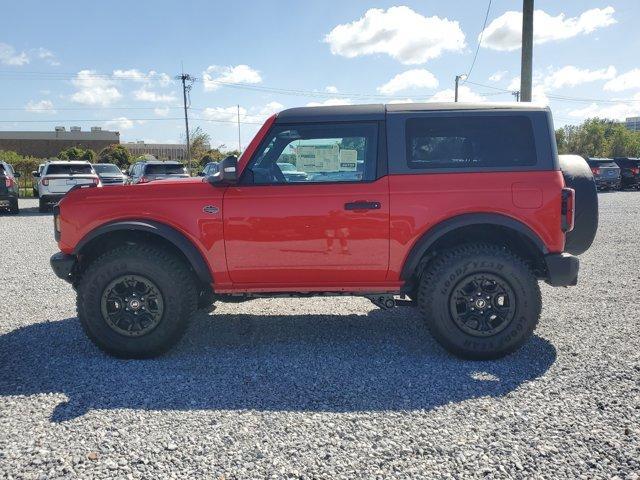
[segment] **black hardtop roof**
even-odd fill
[[[636,161],[640,161],[640,158],[634,157],[614,157],[614,160],[619,160]]]
[[[427,111],[469,111],[476,110],[480,111],[493,110],[536,111],[548,111],[549,108],[529,103],[474,103],[452,102],[430,102],[426,103],[371,104],[324,106],[296,107],[284,110],[277,114],[276,123],[338,121],[343,120],[347,121],[384,120],[386,113],[422,112]]]
[[[136,163],[155,164],[165,164],[180,165],[184,165],[182,162],[171,160],[164,161],[160,160],[143,160]]]

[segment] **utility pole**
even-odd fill
[[[516,91],[518,90],[511,92],[511,93],[515,98],[517,103],[518,102],[520,101],[520,91]]]
[[[459,82],[460,80],[464,80],[468,77],[467,76],[466,74],[462,74],[460,75],[456,75],[455,78],[455,88],[454,101],[458,103],[458,98]]]
[[[521,94],[521,100],[524,102],[530,102],[532,98],[532,65],[533,43],[533,24],[534,0],[523,0],[522,44],[521,51],[521,86],[520,90]]]
[[[186,141],[187,151],[188,169],[190,176],[192,172],[192,163],[190,142],[190,138],[188,118],[188,110],[189,106],[187,100],[187,96],[192,87],[193,82],[195,82],[197,78],[192,77],[188,74],[183,73],[175,78],[182,81],[183,95],[184,115],[185,121]]]
[[[238,150],[239,154],[240,154],[242,150],[241,141],[240,119],[240,108],[238,103],[237,108],[237,118],[238,138]]]

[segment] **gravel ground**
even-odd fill
[[[594,247],[582,257],[580,286],[566,289],[543,286],[544,310],[536,335],[520,352],[498,362],[467,362],[449,356],[429,336],[410,308],[381,312],[364,299],[257,300],[242,304],[223,304],[211,315],[199,314],[182,343],[168,355],[152,361],[121,361],[103,355],[86,340],[76,319],[72,288],[51,273],[47,259],[56,250],[50,216],[38,214],[34,200],[23,201],[20,217],[0,216],[0,244],[2,263],[0,321],[0,478],[9,478],[401,478],[640,478],[640,324],[636,298],[640,281],[640,252],[637,226],[640,222],[640,192],[601,194],[601,225]]]

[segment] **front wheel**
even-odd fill
[[[108,252],[92,262],[78,281],[77,309],[80,321],[89,338],[101,349],[115,356],[125,358],[150,358],[165,352],[181,338],[197,305],[197,291],[193,276],[183,261],[169,252],[159,248],[134,245],[117,248]]]
[[[537,280],[525,262],[508,250],[494,245],[484,244],[470,244],[457,247],[443,253],[427,268],[422,276],[418,293],[418,305],[433,336],[448,350],[458,356],[469,359],[494,359],[502,357],[516,350],[530,338],[537,324],[541,310],[541,296]]]

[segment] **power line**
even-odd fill
[[[477,47],[474,56],[472,63],[466,75],[466,80],[462,83],[466,83],[466,81],[470,76],[476,62],[477,57],[480,49],[483,37],[491,7],[492,0],[489,0],[488,3],[482,29],[480,33]]]

